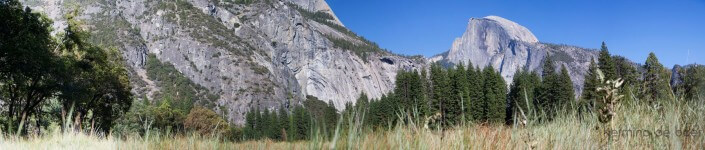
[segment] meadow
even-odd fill
[[[368,129],[361,126],[362,122],[353,118],[339,121],[348,121],[352,125],[345,127],[338,125],[333,138],[326,138],[315,133],[311,140],[291,142],[272,141],[267,139],[235,142],[221,140],[217,137],[203,137],[196,134],[186,135],[171,135],[159,132],[149,132],[141,136],[120,137],[112,135],[101,135],[96,132],[80,132],[73,130],[60,131],[58,127],[41,135],[19,136],[7,135],[0,137],[0,149],[700,149],[705,147],[705,138],[703,134],[705,119],[705,105],[702,100],[668,104],[658,109],[638,103],[626,103],[618,110],[612,126],[600,123],[595,114],[580,115],[575,111],[563,111],[554,121],[544,122],[529,117],[525,125],[518,123],[511,125],[497,125],[475,124],[471,122],[444,130],[431,129],[419,124],[412,123],[404,125],[400,123],[386,129]],[[402,118],[411,119],[409,115],[398,115]]]

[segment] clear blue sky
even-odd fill
[[[612,54],[622,55],[638,63],[643,63],[649,52],[653,51],[664,65],[669,68],[676,64],[705,63],[705,0],[626,1],[598,0],[543,0],[539,1],[521,0],[514,1],[502,0],[481,0],[477,1],[461,0],[394,0],[326,0],[339,18],[348,28],[387,49],[399,54],[431,56],[448,50],[455,38],[463,35],[470,17],[480,18],[490,15],[497,15],[516,22],[526,27],[536,35],[539,41],[572,45],[588,48],[599,48],[602,41],[606,42]]]

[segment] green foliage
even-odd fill
[[[147,116],[152,117],[154,129],[162,131],[173,132],[183,131],[183,124],[182,124],[186,114],[183,110],[173,107],[170,99],[166,98],[166,99],[161,100],[159,104],[155,106],[150,107],[151,112]]]
[[[250,69],[254,71],[255,74],[261,75],[265,75],[269,73],[269,70],[265,67],[255,63],[250,63],[249,66],[250,64]]]
[[[448,105],[453,95],[451,93],[452,88],[450,84],[450,80],[448,76],[448,71],[442,68],[439,63],[435,63],[431,65],[431,72],[432,94],[433,96],[431,100],[431,104],[430,111],[436,113],[440,113],[442,118],[440,126],[444,127],[452,125],[447,120]]]
[[[327,34],[325,35],[324,35],[327,39],[333,43],[334,47],[340,48],[345,50],[349,50],[353,52],[364,60],[367,60],[368,52],[374,52],[381,51],[381,48],[375,43],[369,43],[357,44],[352,42],[345,39],[337,38]]]
[[[328,26],[340,32],[353,37],[358,37],[355,33],[342,26],[335,23],[333,21],[335,18],[331,15],[328,13],[321,11],[312,12],[303,8],[302,8],[295,4],[291,3],[287,3],[287,5],[293,8],[299,12],[304,18],[312,20]]]
[[[312,120],[310,112],[305,109],[305,108],[301,106],[298,106],[294,108],[293,113],[293,119],[294,120],[289,123],[294,125],[290,125],[291,129],[290,128],[292,140],[305,140],[310,139],[310,136],[312,132],[312,128],[313,124],[311,121]]]
[[[275,133],[273,139],[280,139],[284,141],[288,140],[287,139],[287,134],[286,132],[288,128],[290,123],[290,118],[287,109],[283,106],[279,108],[279,109],[277,117],[278,117],[276,127],[272,128],[273,132]]]
[[[612,58],[611,58],[615,65],[616,69],[615,68],[617,77],[622,79],[625,83],[623,84],[628,85],[633,85],[638,84],[638,79],[640,76],[638,72],[637,71],[636,65],[631,62],[627,58],[620,56],[612,56]]]
[[[641,76],[637,70],[637,65],[633,64],[630,60],[621,56],[613,56],[612,59],[614,61],[616,69],[616,73],[618,78],[624,80],[624,85],[620,87],[619,91],[621,95],[623,95],[627,98],[624,98],[624,102],[630,102],[635,99],[636,99],[635,95],[634,90],[640,83],[638,81],[639,77]]]
[[[250,56],[256,52],[266,56],[266,53],[250,45],[238,36],[231,30],[214,17],[210,16],[191,4],[190,2],[183,0],[176,0],[174,1],[161,1],[157,2],[157,9],[166,13],[161,17],[171,23],[181,25],[183,31],[198,42],[207,44],[211,46],[229,51],[231,54],[239,56]],[[234,2],[248,2],[242,4],[248,4],[253,2],[256,0],[237,0]],[[242,17],[241,21],[245,22],[246,15]]]
[[[604,73],[606,80],[611,80],[622,79],[625,85],[620,87],[619,92],[627,97],[626,100],[630,100],[635,99],[632,89],[635,88],[635,85],[639,85],[638,81],[639,75],[635,66],[635,65],[625,58],[620,56],[611,56],[604,41],[598,58],[599,63],[595,65],[593,61],[586,75],[582,94],[577,104],[580,113],[586,112],[592,110],[595,104],[593,102],[604,96],[597,93],[597,89],[595,88],[602,86],[598,79],[598,75],[597,71],[599,70]]]
[[[557,111],[565,108],[569,104],[575,104],[574,96],[573,85],[569,75],[565,66],[562,67],[560,74],[555,72],[554,63],[550,56],[547,56],[544,61],[544,69],[543,69],[541,85],[537,88],[535,92],[537,97],[534,101],[534,103],[538,109],[538,112],[545,114],[545,119],[549,121],[553,120],[557,114],[556,113]]]
[[[390,95],[384,95],[378,100],[372,100],[369,105],[369,112],[366,117],[367,126],[375,129],[386,128],[395,125],[398,121],[397,113],[399,113],[401,107],[399,106],[394,94],[390,92]]]
[[[544,61],[542,75],[542,80],[541,84],[535,92],[537,97],[534,102],[537,108],[537,111],[541,113],[546,114],[547,117],[551,118],[554,115],[551,113],[555,112],[556,104],[558,99],[557,98],[557,89],[555,85],[558,85],[557,78],[555,74],[555,69],[553,64],[553,60],[550,59],[550,57],[546,57]]]
[[[667,102],[666,100],[672,99],[670,84],[669,85],[670,77],[670,72],[661,64],[659,62],[655,54],[652,51],[649,55],[643,67],[645,71],[643,74],[643,83],[641,87],[641,95],[643,100],[644,100],[653,106],[660,106],[663,102]]]
[[[615,62],[613,61],[605,42],[602,42],[602,44],[598,59],[598,64],[599,68],[605,75],[606,79],[611,80],[616,79],[617,77]]]
[[[181,110],[174,108],[171,101],[167,96],[158,103],[154,104],[145,99],[133,102],[133,107],[124,115],[118,120],[114,129],[113,132],[117,133],[121,136],[145,135],[152,131],[171,133],[181,133],[185,132],[183,124],[187,113]]]
[[[5,21],[0,25],[2,32],[0,36],[0,63],[0,99],[7,108],[8,123],[4,124],[6,129],[15,132],[14,127],[32,123],[36,124],[35,128],[39,130],[47,125],[46,119],[56,120],[66,117],[75,118],[75,126],[80,128],[89,127],[93,130],[106,132],[112,127],[115,120],[130,108],[132,96],[126,70],[123,66],[120,53],[115,49],[105,49],[86,42],[90,35],[83,30],[81,22],[74,18],[79,11],[72,11],[65,16],[68,24],[67,28],[56,37],[50,35],[51,20],[44,16],[34,13],[27,6],[24,10],[19,2],[13,0],[0,2],[0,18]],[[68,109],[74,109],[76,116],[64,116]],[[56,100],[61,106],[49,104],[49,100]],[[57,110],[54,114],[46,114],[46,109]],[[26,128],[19,131],[25,132]]]
[[[570,104],[574,104],[575,100],[575,97],[573,83],[567,70],[567,67],[564,65],[562,65],[561,72],[559,76],[559,84],[557,88],[560,88],[557,90],[561,92],[558,93],[558,99],[560,100],[558,104],[558,106],[565,107],[569,105]]]
[[[150,103],[145,99],[139,100],[137,99],[133,101],[133,105],[131,106],[130,110],[118,119],[115,126],[112,130],[114,132],[119,136],[137,136],[133,134],[141,135],[147,132],[152,127],[153,123],[153,119],[148,117],[152,112],[150,107]]]
[[[399,102],[398,106],[402,108],[403,111],[407,112],[411,112],[415,110],[419,111],[423,116],[428,115],[428,106],[426,98],[422,79],[418,72],[414,71],[399,71],[396,76],[396,79],[394,92],[397,97],[396,97]]]
[[[145,67],[148,77],[152,80],[156,81],[157,85],[161,88],[159,95],[155,95],[155,99],[161,99],[162,97],[169,96],[175,108],[185,112],[189,112],[195,103],[199,103],[202,106],[209,106],[213,105],[213,102],[218,99],[218,96],[210,94],[208,90],[201,86],[194,83],[182,74],[172,65],[168,63],[163,63],[156,58],[155,54],[149,54],[147,60]]]
[[[205,136],[215,136],[220,137],[227,133],[230,128],[228,123],[217,114],[211,110],[201,107],[194,107],[191,111],[186,117],[183,123],[185,130],[190,131],[194,131],[199,134]]]
[[[481,69],[478,68],[472,69],[473,67],[472,63],[469,62],[467,73],[468,73],[467,77],[468,77],[469,86],[468,90],[470,99],[466,105],[469,110],[465,112],[467,112],[470,120],[481,121],[483,120],[485,104],[484,101],[485,99],[483,90],[485,84],[484,75]]]
[[[460,124],[460,122],[467,120],[465,113],[466,109],[464,104],[469,102],[469,83],[465,67],[462,63],[453,68],[449,69],[448,74],[449,74],[451,90],[451,98],[447,106],[449,106],[447,110],[446,120],[451,120],[450,123],[453,124]]]
[[[122,114],[128,111],[132,101],[131,87],[129,85],[129,79],[122,56],[117,49],[105,49],[93,45],[86,41],[90,36],[87,31],[82,30],[82,26],[80,21],[73,19],[79,13],[75,11],[67,15],[68,26],[65,30],[62,48],[62,54],[65,58],[65,73],[72,74],[63,85],[59,98],[66,109],[74,106],[74,110],[79,119],[85,119],[84,124],[98,123],[93,125],[107,133],[112,126],[114,121]]]
[[[367,108],[367,107],[369,104],[369,99],[367,95],[363,92],[361,92],[360,95],[356,101],[356,103],[355,103],[357,107],[362,108]]]
[[[576,60],[565,51],[557,50],[555,51],[554,52],[552,56],[551,54],[552,60],[553,60],[561,62],[573,62]]]
[[[512,122],[514,118],[521,117],[521,111],[526,115],[530,116],[534,114],[534,112],[529,112],[534,110],[535,107],[532,102],[535,98],[535,91],[540,85],[541,79],[537,73],[525,70],[521,70],[514,74],[513,82],[510,87],[510,91],[508,95],[509,103],[510,107],[508,113],[507,122]]]
[[[313,118],[315,126],[315,128],[326,135],[332,135],[338,120],[338,113],[332,102],[327,103],[318,99],[318,98],[309,95],[304,103],[304,107],[309,111]]]
[[[688,65],[677,71],[678,75],[678,79],[677,80],[681,82],[676,85],[675,89],[676,93],[685,99],[690,101],[705,98],[705,66],[701,65]]]
[[[330,27],[346,35],[361,41],[363,42],[358,44],[352,42],[345,39],[337,38],[330,35],[324,35],[328,40],[332,42],[334,46],[345,50],[349,50],[353,52],[358,56],[366,60],[369,52],[375,52],[384,51],[377,44],[362,37],[356,34],[343,26],[337,24],[333,22],[334,17],[328,13],[321,11],[312,12],[302,8],[295,4],[287,3],[287,5],[293,8],[299,12],[303,17],[320,23]]]
[[[598,76],[599,76],[598,71],[599,69],[597,65],[594,61],[595,60],[591,60],[591,63],[589,67],[588,72],[585,76],[585,80],[583,86],[583,92],[578,103],[578,112],[581,114],[589,112],[593,109],[594,104],[593,102],[597,101],[597,98],[601,97],[597,92],[597,87],[600,86],[600,82]]]
[[[485,98],[484,100],[486,104],[486,116],[481,118],[485,118],[487,122],[492,123],[504,123],[506,115],[507,97],[506,84],[499,72],[496,72],[493,67],[489,66],[483,70],[485,84],[484,89]]]
[[[232,2],[238,4],[248,5],[253,3],[257,1],[258,0],[222,0],[222,1],[227,3]]]
[[[288,108],[280,107],[278,112],[276,111],[253,109],[245,115],[245,125],[242,130],[244,140],[255,140],[267,138],[272,140],[287,141],[305,140],[310,139],[313,132],[320,133],[328,138],[333,135],[339,118],[339,114],[332,103],[326,103],[312,96],[307,96],[307,100],[304,102],[304,106],[295,106],[289,115]]]
[[[4,21],[0,25],[0,90],[0,99],[3,103],[3,116],[7,116],[8,121],[4,124],[6,131],[17,131],[15,128],[19,126],[21,121],[29,117],[42,115],[41,112],[37,112],[38,108],[54,94],[59,91],[59,83],[62,79],[62,64],[60,58],[52,53],[57,43],[54,43],[50,34],[51,28],[51,20],[37,13],[32,13],[31,9],[27,8],[23,10],[23,6],[15,0],[0,2],[0,19]]]

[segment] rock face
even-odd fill
[[[232,1],[188,0],[167,1],[135,0],[94,1],[58,0],[38,1],[28,0],[22,2],[38,11],[45,13],[55,21],[54,27],[59,31],[66,26],[63,15],[80,5],[81,11],[80,18],[93,34],[91,41],[106,46],[116,47],[121,50],[129,69],[134,92],[141,97],[152,99],[159,99],[160,91],[159,82],[146,76],[149,71],[144,67],[149,54],[154,54],[159,61],[170,64],[193,83],[203,87],[199,92],[206,92],[219,97],[211,100],[215,105],[210,108],[227,117],[229,121],[239,124],[244,123],[243,115],[251,108],[274,109],[299,103],[308,95],[313,95],[322,100],[333,102],[338,109],[343,109],[345,102],[353,102],[362,92],[373,98],[380,97],[393,89],[396,72],[402,69],[414,69],[426,65],[425,59],[404,57],[380,50],[363,54],[355,53],[356,49],[347,49],[339,48],[334,41],[357,45],[376,46],[344,28],[325,1],[321,0],[289,0],[279,1],[269,0],[255,1],[251,3],[237,3]],[[331,18],[315,18],[317,13],[329,14]]]
[[[514,74],[522,69],[526,69],[534,71],[540,71],[544,59],[547,53],[557,61],[557,68],[563,65],[567,67],[574,83],[575,90],[578,96],[581,91],[584,78],[590,63],[590,59],[596,59],[597,51],[572,46],[541,43],[538,40],[528,29],[516,23],[497,16],[489,16],[482,18],[474,18],[470,19],[466,32],[460,37],[455,40],[451,48],[448,52],[437,55],[429,59],[432,62],[440,61],[452,64],[456,64],[461,63],[466,64],[470,62],[474,65],[483,68],[487,66],[493,67],[501,72],[501,74],[508,83],[511,83]]]
[[[314,12],[323,12],[328,14],[332,16],[333,18],[332,22],[339,25],[344,26],[343,24],[337,17],[327,3],[323,0],[291,0],[291,2],[309,11]]]
[[[59,33],[66,25],[63,15],[80,6],[81,12],[79,17],[93,35],[90,42],[119,49],[125,58],[134,92],[140,98],[155,100],[161,97],[162,82],[148,76],[149,72],[145,66],[150,58],[170,65],[192,83],[201,87],[195,90],[200,93],[207,93],[218,97],[199,98],[214,105],[209,107],[227,117],[229,121],[238,124],[244,123],[243,115],[252,108],[271,109],[299,104],[308,94],[333,103],[341,110],[346,102],[353,102],[362,92],[374,99],[393,90],[397,71],[419,69],[428,65],[426,58],[401,56],[381,50],[374,44],[346,29],[324,0],[292,0],[230,1],[192,0],[163,1],[141,0],[48,0],[44,1],[26,0],[24,4],[46,14],[55,21],[54,26]],[[595,52],[576,47],[541,43],[529,30],[511,21],[494,16],[483,18],[471,19],[466,33],[454,41],[452,49],[429,60],[457,63],[470,61],[479,67],[492,66],[501,71],[504,78],[509,81],[518,69],[540,70],[541,61],[547,53],[556,58],[559,64],[567,66],[579,92],[590,59],[596,56]]]

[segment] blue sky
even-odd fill
[[[526,27],[543,42],[566,44],[589,48],[599,48],[602,41],[606,42],[612,54],[622,55],[638,63],[643,63],[649,52],[654,52],[666,67],[671,67],[675,64],[705,63],[705,0],[622,1],[598,0],[544,0],[538,1],[520,0],[516,1],[500,0],[482,0],[478,1],[460,0],[352,0],[326,0],[333,10],[346,27],[387,49],[399,54],[431,56],[448,50],[455,38],[463,35],[470,17],[480,18],[490,15],[497,15],[516,22]]]

